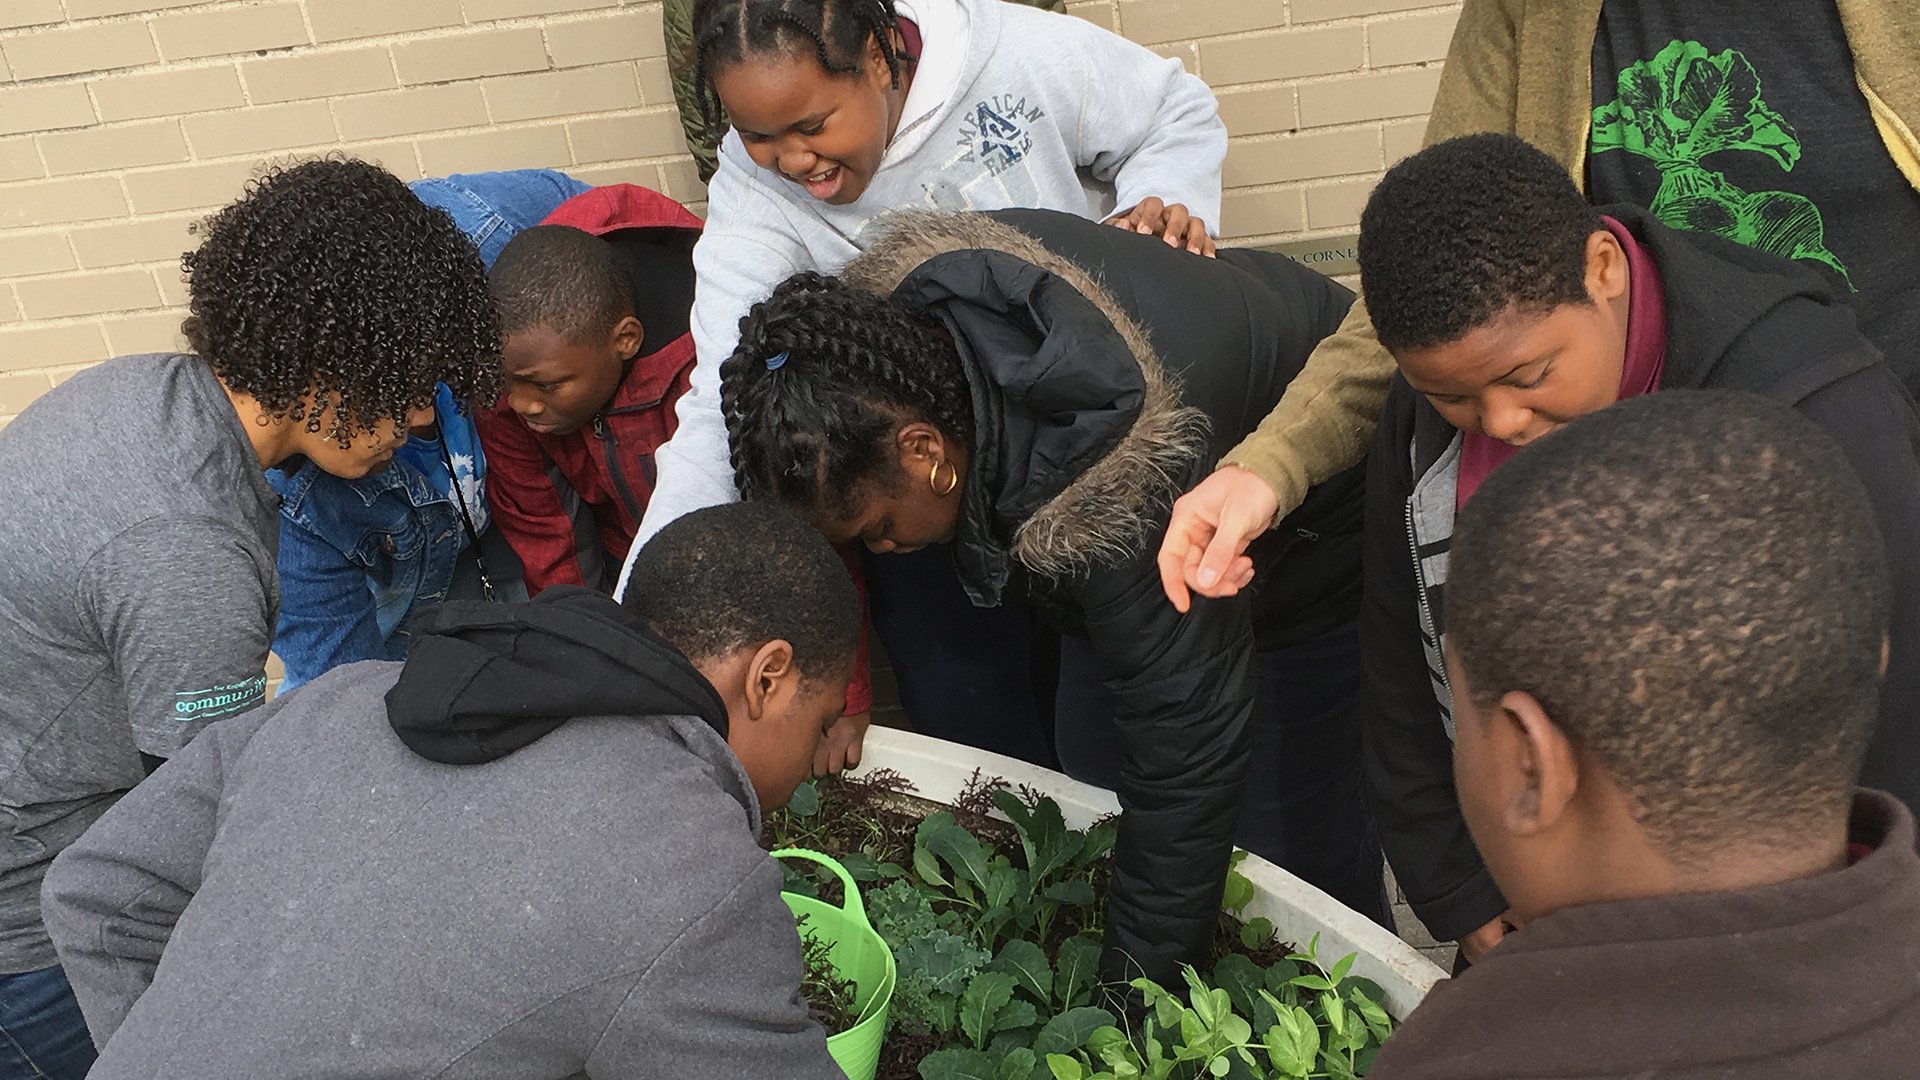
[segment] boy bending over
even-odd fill
[[[1457,725],[1453,759],[1466,824],[1522,928],[1420,1006],[1376,1058],[1370,1080],[1474,1080],[1511,1077],[1880,1078],[1910,1075],[1920,1055],[1920,868],[1911,813],[1889,794],[1855,787],[1878,707],[1890,605],[1887,567],[1872,508],[1842,449],[1794,410],[1742,394],[1680,390],[1621,404],[1552,434],[1489,478],[1462,513],[1453,543],[1447,658]]]
[[[0,434],[0,1014],[0,1074],[78,1080],[93,1052],[40,920],[39,889],[49,862],[143,776],[209,726],[260,704],[281,589],[275,572],[280,507],[263,471],[277,466],[355,480],[383,470],[407,441],[409,428],[432,420],[435,400],[493,399],[498,387],[499,331],[480,258],[445,215],[428,208],[389,172],[366,162],[330,158],[268,170],[238,199],[198,226],[200,245],[184,257],[190,313],[181,330],[192,352],[119,357],[82,372],[35,401]]]
[[[1789,405],[1835,438],[1866,489],[1876,525],[1894,553],[1920,551],[1920,419],[1904,389],[1826,280],[1803,265],[1716,237],[1675,231],[1638,206],[1591,207],[1558,163],[1510,135],[1478,135],[1435,144],[1389,170],[1363,212],[1359,249],[1362,283],[1379,337],[1398,365],[1369,460],[1362,634],[1365,654],[1368,773],[1384,848],[1416,912],[1438,938],[1459,940],[1469,962],[1500,939],[1506,905],[1465,833],[1450,767],[1451,709],[1457,698],[1440,659],[1454,518],[1484,480],[1553,430],[1624,399],[1685,389],[1740,390]],[[1864,781],[1920,806],[1920,562],[1905,556],[1893,565],[1889,671],[1864,765]],[[1590,483],[1584,466],[1564,476],[1570,486]]]
[[[106,815],[48,874],[47,923],[102,1054],[93,1080],[162,1076],[216,1079],[429,1076],[452,1080],[668,1077],[840,1078],[800,997],[801,954],[793,919],[778,896],[781,873],[756,843],[762,806],[782,806],[808,774],[823,729],[839,717],[860,623],[853,588],[833,549],[796,518],[768,506],[739,504],[686,517],[661,534],[639,561],[626,607],[580,588],[553,588],[527,606],[460,601],[421,614],[407,661],[348,664],[252,714],[216,726]]]
[[[491,473],[488,494],[499,527],[524,564],[526,587],[532,595],[554,584],[584,585],[610,594],[650,498],[656,474],[653,455],[675,429],[674,403],[687,387],[695,352],[689,329],[694,280],[691,252],[701,221],[666,196],[629,184],[591,189],[561,204],[541,226],[522,232],[507,244],[490,270],[491,289],[502,314],[506,395],[477,419]]]

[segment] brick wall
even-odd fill
[[[57,381],[106,356],[175,347],[184,298],[178,263],[192,221],[232,198],[261,161],[337,147],[384,164],[406,179],[458,171],[538,166],[560,167],[590,182],[630,181],[657,188],[699,208],[705,196],[680,137],[665,65],[659,3],[585,0],[0,0],[0,364],[0,426]],[[1222,229],[1234,239],[1292,239],[1351,230],[1370,185],[1385,165],[1416,148],[1458,5],[1427,0],[1086,0],[1071,11],[1179,59],[1216,88],[1232,137]]]

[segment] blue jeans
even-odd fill
[[[83,1080],[96,1057],[96,1050],[62,968],[55,966],[28,972],[0,976],[0,1080]]]

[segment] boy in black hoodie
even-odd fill
[[[1380,338],[1399,364],[1370,458],[1362,615],[1369,780],[1384,848],[1415,911],[1437,937],[1459,939],[1465,960],[1476,960],[1505,933],[1507,905],[1466,832],[1450,770],[1454,696],[1441,660],[1448,553],[1455,512],[1505,459],[1545,433],[1619,400],[1672,388],[1743,389],[1792,407],[1835,437],[1861,478],[1890,552],[1920,551],[1920,425],[1911,400],[1822,278],[1802,266],[1710,236],[1676,232],[1635,206],[1591,207],[1558,163],[1511,136],[1477,135],[1436,144],[1388,171],[1363,214],[1359,251],[1363,284]],[[1862,779],[1915,806],[1920,795],[1920,562],[1896,558],[1892,593],[1891,664]]]
[[[839,718],[860,624],[853,588],[834,551],[800,520],[769,506],[741,504],[700,511],[665,529],[638,560],[626,607],[579,587],[553,587],[528,606],[459,602],[421,613],[407,661],[344,665],[263,709],[217,725],[117,805],[53,865],[44,897],[48,927],[101,1053],[94,1079],[189,1075],[197,1078],[434,1076],[450,1080],[660,1076],[841,1078],[799,994],[802,956],[792,917],[778,896],[781,872],[756,843],[762,806],[782,806],[809,772],[822,730]]]
[[[1748,394],[1683,390],[1636,399],[1571,424],[1493,475],[1462,511],[1452,550],[1446,657],[1457,726],[1453,758],[1466,824],[1523,926],[1457,979],[1437,987],[1374,1059],[1370,1080],[1505,1080],[1516,1077],[1878,1080],[1911,1074],[1920,1049],[1920,872],[1912,816],[1896,798],[1854,786],[1876,713],[1889,605],[1887,564],[1869,500],[1839,446],[1795,410]]]

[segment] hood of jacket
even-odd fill
[[[1667,365],[1661,387],[1731,389],[1761,394],[1787,405],[1795,405],[1818,390],[1882,360],[1880,353],[1861,335],[1853,311],[1822,276],[1807,265],[1708,234],[1682,232],[1666,226],[1650,210],[1630,205],[1600,206],[1600,212],[1624,224],[1646,248],[1660,269],[1668,323]],[[1764,338],[1756,348],[1755,329],[1764,329]],[[1855,348],[1839,348],[1836,343],[1856,340]]]
[[[570,226],[596,236],[626,229],[670,228],[700,232],[704,226],[703,221],[680,203],[666,195],[638,185],[623,183],[598,186],[566,200],[551,211],[541,224]]]
[[[390,725],[405,745],[422,757],[445,764],[472,765],[499,759],[535,742],[575,717],[694,716],[704,721],[724,739],[728,728],[725,706],[709,682],[684,656],[610,598],[577,586],[554,586],[524,606],[460,600],[424,610],[413,618],[412,641],[403,670],[386,697]]]
[[[906,212],[889,216],[882,237],[843,271],[845,281],[874,293],[894,294],[926,308],[945,325],[957,344],[974,399],[974,446],[962,523],[962,571],[977,600],[997,596],[1007,577],[1007,558],[1042,577],[1065,578],[1133,553],[1143,541],[1155,507],[1170,503],[1206,449],[1207,422],[1200,410],[1182,404],[1179,382],[1163,365],[1143,329],[1097,280],[1029,235],[989,215]]]

